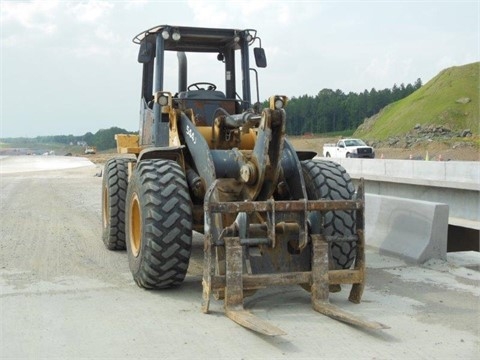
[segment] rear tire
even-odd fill
[[[168,160],[146,160],[140,162],[133,174],[127,191],[126,224],[126,231],[127,239],[126,243],[130,269],[135,281],[141,288],[158,289],[171,287],[179,285],[184,279],[187,272],[191,252],[192,236],[192,206],[187,183],[182,169],[176,162]]]
[[[310,200],[326,199],[333,200],[350,200],[354,198],[355,189],[348,174],[344,168],[337,163],[331,161],[313,160],[302,161],[303,172],[308,196]],[[310,213],[309,218],[313,232],[316,233],[320,232],[320,227],[323,223],[323,234],[327,236],[336,235],[352,235],[356,233],[355,228],[355,217],[353,211],[331,211],[325,213],[322,220],[318,212],[314,212]],[[356,242],[332,242],[329,248],[330,254],[336,269],[345,269],[350,268],[355,258]]]
[[[104,168],[102,184],[102,216],[103,228],[102,239],[107,249],[112,250],[125,250],[125,201],[128,184],[128,164],[135,161],[134,159],[122,158],[115,158],[107,161]]]

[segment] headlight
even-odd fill
[[[168,97],[164,95],[163,95],[159,97],[158,102],[161,106],[166,106],[168,103]]]
[[[281,109],[285,107],[287,103],[288,99],[286,96],[275,95],[275,96],[270,97],[270,109]]]
[[[154,101],[163,107],[164,106],[171,106],[172,104],[172,96],[170,92],[160,91],[154,94]]]
[[[175,41],[179,41],[181,37],[180,32],[179,34],[178,30],[175,30],[172,35],[172,39]]]
[[[161,34],[163,39],[166,40],[168,40],[170,36],[170,34],[168,30],[166,29],[164,30],[163,30]]]

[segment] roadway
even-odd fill
[[[367,284],[362,303],[357,305],[347,302],[347,290],[331,295],[331,302],[353,313],[389,325],[391,329],[374,332],[363,331],[315,313],[311,308],[309,294],[299,287],[275,288],[259,292],[244,301],[246,308],[287,332],[286,336],[264,337],[238,326],[224,316],[221,302],[213,300],[211,315],[200,312],[201,292],[202,237],[196,233],[189,273],[182,287],[166,291],[146,291],[137,287],[131,278],[125,252],[112,252],[105,249],[101,239],[101,178],[96,176],[100,168],[81,158],[42,157],[7,157],[0,159],[0,333],[0,358],[60,358],[65,359],[84,358],[237,359],[330,359],[354,357],[360,359],[477,359],[480,352],[480,258],[476,252],[449,253],[446,260],[431,260],[422,265],[410,265],[397,258],[380,255],[372,247],[367,250]],[[38,162],[36,166],[28,167],[30,161]]]

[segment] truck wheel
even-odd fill
[[[335,200],[349,200],[353,198],[355,189],[351,181],[350,177],[342,166],[337,163],[331,161],[313,160],[302,161],[303,172],[307,191],[308,198],[312,200],[324,199]],[[309,218],[313,232],[320,232],[319,226],[323,225],[324,235],[351,235],[355,234],[355,219],[353,211],[332,211],[324,213],[323,219],[321,219],[319,213],[313,211],[309,216]],[[331,257],[336,269],[345,269],[350,268],[355,258],[356,242],[332,242],[329,248]]]
[[[176,162],[169,160],[146,160],[140,162],[133,173],[128,188],[126,206],[126,244],[130,269],[135,281],[140,287],[154,289],[168,288],[179,285],[184,280],[190,259],[192,239],[192,206],[187,183],[182,169]]]
[[[350,153],[346,153],[346,158],[351,158],[351,154]]]
[[[104,168],[102,184],[102,215],[103,229],[102,238],[107,249],[114,250],[125,250],[125,201],[128,184],[128,163],[136,161],[134,159],[122,158],[115,158],[107,161]]]

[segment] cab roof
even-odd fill
[[[156,35],[166,31],[170,34],[164,41],[165,50],[178,51],[209,52],[218,52],[227,47],[236,49],[240,49],[239,40],[246,37],[249,33],[254,39],[256,35],[256,30],[250,29],[241,30],[237,29],[210,28],[177,26],[167,25],[160,25],[142,32],[133,38],[133,43],[140,44],[143,40],[154,44],[156,40]],[[173,32],[180,34],[180,39],[176,41],[172,39]]]

